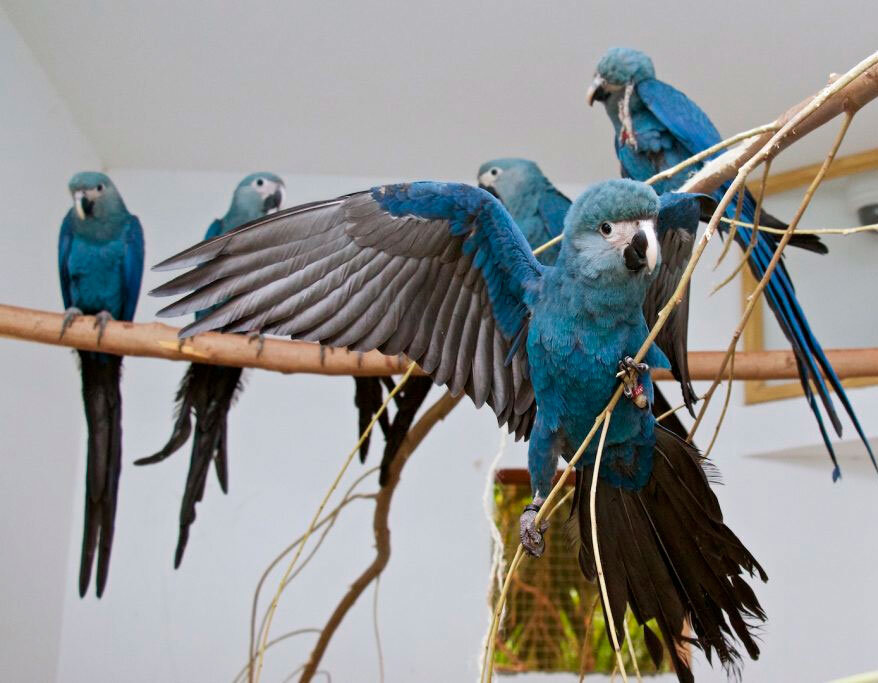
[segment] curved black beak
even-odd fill
[[[84,190],[78,190],[73,195],[74,210],[80,220],[84,220],[88,217],[92,216],[95,202],[87,197]]]
[[[623,257],[627,268],[633,272],[638,272],[644,268],[647,264],[647,257],[648,239],[646,234],[643,230],[639,230],[635,235],[631,242],[623,251]]]
[[[283,201],[283,192],[279,186],[275,191],[275,192],[265,198],[263,205],[263,211],[267,212],[274,209],[279,209]]]
[[[500,199],[499,195],[494,187],[495,186],[479,183],[478,186],[481,189],[485,190],[498,199]]]
[[[589,88],[586,95],[586,99],[589,106],[593,105],[594,101],[604,102],[609,98],[610,94],[605,87],[605,81],[599,76],[594,79],[592,84]]]

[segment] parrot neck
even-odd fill
[[[567,257],[563,247],[554,267],[547,269],[543,284],[542,298],[549,306],[587,323],[589,326],[614,327],[620,324],[636,324],[642,319],[642,308],[648,281],[643,275],[632,275],[626,272],[610,271],[585,272]]]
[[[127,213],[115,213],[111,215],[104,215],[90,216],[82,220],[71,210],[73,222],[73,233],[79,237],[94,242],[107,242],[117,239],[121,236]]]
[[[234,202],[221,220],[222,226],[222,234],[262,217],[265,215],[260,202],[258,206],[251,206],[245,203],[238,202]]]
[[[628,145],[636,148],[637,144],[632,115],[642,107],[642,102],[637,94],[635,87],[629,86],[613,94],[603,103],[614,128],[619,146]]]

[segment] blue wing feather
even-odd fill
[[[69,210],[62,222],[60,230],[58,246],[58,264],[60,283],[63,301],[65,310],[72,306],[72,297],[70,289],[69,256],[72,242],[73,228],[73,219]]]
[[[656,79],[646,79],[636,86],[637,94],[650,111],[686,148],[690,154],[695,154],[721,141],[720,134],[708,117],[698,106],[683,93],[669,85]]]
[[[552,239],[563,233],[564,219],[571,205],[571,200],[555,188],[551,188],[541,193],[538,208],[539,213],[542,219],[546,232],[546,239]]]
[[[534,257],[530,246],[511,216],[497,199],[484,190],[463,184],[451,183],[417,182],[372,188],[372,196],[384,210],[397,217],[409,215],[428,220],[448,220],[451,235],[466,237],[462,247],[465,253],[473,253],[474,263],[484,278],[496,321],[504,335],[511,340],[516,338],[526,323],[528,311],[528,295],[542,275],[543,267]]]
[[[123,309],[122,320],[129,321],[133,319],[140,292],[145,256],[144,240],[142,227],[138,218],[130,214],[126,219],[123,231],[123,238],[125,247],[123,265]]]

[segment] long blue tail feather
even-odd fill
[[[842,385],[836,373],[815,336],[797,299],[793,284],[782,262],[774,270],[765,291],[767,300],[784,332],[793,346],[802,386],[833,464],[833,480],[840,478],[840,470],[831,440],[810,384],[812,380],[828,416],[839,437],[843,429],[831,398],[824,376],[835,391],[872,461],[874,467],[878,472],[878,462]],[[759,278],[764,273],[774,253],[775,247],[760,233],[749,260],[751,268]],[[745,227],[739,227],[735,238],[745,249],[751,239],[752,231]],[[742,216],[744,220],[753,221],[753,207],[745,204]],[[722,231],[727,232],[727,227],[721,226]]]

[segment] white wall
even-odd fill
[[[45,681],[55,678],[64,591],[73,588],[66,567],[71,513],[80,506],[72,485],[82,434],[75,364],[72,354],[4,340],[0,344],[0,353],[4,391],[0,392],[3,475],[0,479],[0,536],[3,545],[0,580],[0,676],[6,680]],[[72,122],[71,115],[0,8],[0,183],[4,197],[3,226],[0,230],[0,286],[3,302],[40,308],[60,308],[61,302],[58,286],[56,246],[58,226],[70,203],[65,184],[74,171],[101,166],[94,150]]]
[[[79,600],[76,590],[82,511],[84,434],[75,364],[68,351],[3,340],[0,349],[7,389],[0,399],[5,471],[0,484],[0,532],[5,558],[0,568],[0,670],[5,680],[229,681],[245,660],[251,591],[272,556],[302,531],[355,438],[351,379],[254,373],[231,417],[231,486],[225,498],[211,475],[182,569],[172,570],[179,501],[189,457],[185,450],[158,467],[135,469],[130,462],[162,446],[171,424],[172,396],[184,365],[129,358],[124,379],[125,460],[110,581],[104,598]],[[816,681],[876,667],[871,615],[878,603],[873,568],[878,560],[876,476],[854,446],[842,462],[844,478],[834,485],[810,412],[802,400],[743,407],[741,387],[735,386],[728,422],[713,452],[727,484],[719,489],[728,521],[763,563],[772,580],[757,590],[769,614],[762,660],[745,664],[745,681]],[[493,417],[464,403],[433,434],[407,467],[392,510],[393,556],[381,583],[379,612],[387,680],[472,681],[484,628],[489,542],[482,506],[485,472],[499,440]],[[68,204],[65,182],[74,171],[101,165],[8,22],[0,13],[0,180],[6,192],[2,280],[5,302],[59,310],[55,262],[56,229]],[[149,264],[199,239],[210,219],[222,214],[241,173],[196,173],[111,169],[118,188],[145,226]],[[322,625],[338,597],[371,557],[371,503],[357,502],[342,518],[315,560],[282,598],[273,633]],[[875,243],[869,236],[848,239],[834,257],[790,256],[791,267],[815,329],[836,344],[874,346],[875,329],[855,310],[836,317],[871,273],[849,269],[852,258],[874,263]],[[335,637],[323,663],[337,681],[378,679],[369,599],[356,606]],[[705,294],[733,262],[736,250],[717,274],[705,268],[696,275],[691,340],[697,350],[724,346],[740,311],[737,284],[708,299]],[[290,203],[319,198],[367,186],[378,179],[287,176]],[[304,660],[314,637],[305,634],[268,652],[265,680],[280,680]],[[839,217],[843,188],[828,186],[806,223],[850,224],[852,216]],[[877,389],[860,389],[849,392],[869,435],[878,435]],[[161,303],[144,296],[136,319],[150,320]],[[503,465],[524,466],[524,448],[510,446]],[[812,444],[794,458],[753,455]],[[791,198],[775,198],[774,212],[789,216]],[[699,666],[700,680],[724,680],[721,672]],[[147,272],[144,292],[165,277]],[[705,444],[714,425],[709,419],[698,440]],[[717,241],[706,254],[708,265],[720,254]],[[813,288],[808,284],[817,272],[828,274]],[[355,462],[346,483],[363,471]]]

